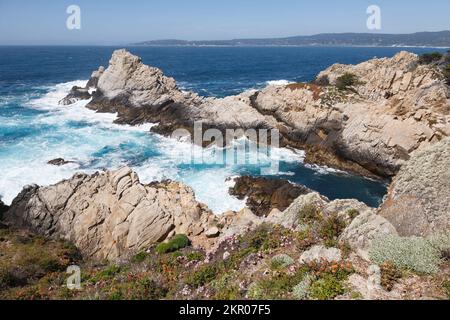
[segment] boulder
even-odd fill
[[[409,161],[403,166],[391,185],[388,195],[379,212],[384,217],[391,222],[401,236],[429,236],[438,233],[448,232],[450,229],[450,139],[447,138],[436,144],[430,147],[415,153]]]
[[[172,232],[193,236],[195,230],[207,230],[214,219],[213,214],[203,205],[196,201],[193,191],[185,185],[171,181],[157,182],[146,185],[141,184],[136,174],[128,166],[115,171],[98,172],[92,175],[76,174],[70,179],[49,187],[27,186],[14,200],[6,216],[6,220],[17,227],[28,227],[33,231],[51,238],[62,238],[70,241],[78,247],[84,256],[89,258],[115,260],[146,249],[153,243],[164,241]]]
[[[342,233],[339,238],[340,243],[349,245],[351,249],[357,253],[361,257],[366,260],[369,260],[369,255],[368,253],[372,243],[372,241],[382,236],[389,235],[396,235],[397,233],[394,227],[391,223],[381,216],[376,214],[376,209],[370,209],[360,213]]]
[[[340,262],[342,259],[342,255],[340,250],[336,248],[327,248],[321,245],[317,245],[312,247],[308,251],[303,252],[299,260],[299,264],[308,264],[314,262],[319,262],[323,261],[330,262]]]
[[[252,212],[259,216],[267,216],[273,209],[277,209],[281,211],[285,210],[290,204],[302,194],[306,194],[311,192],[311,190],[303,186],[293,184],[286,180],[272,179],[244,176],[235,179],[235,185],[230,190],[230,194],[242,200],[247,198],[246,203],[248,208],[252,210]]]

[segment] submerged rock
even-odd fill
[[[70,105],[75,103],[78,101],[83,100],[87,100],[91,98],[91,94],[90,94],[88,89],[87,88],[83,88],[76,86],[72,87],[72,88],[67,96],[58,103],[61,105]]]
[[[169,181],[144,185],[140,183],[137,175],[127,167],[116,171],[102,172],[91,175],[77,174],[70,179],[49,187],[27,186],[14,200],[6,216],[7,221],[18,227],[27,227],[40,234],[54,238],[62,238],[73,242],[87,258],[114,260],[143,250],[153,243],[163,241],[172,233],[193,235],[194,230],[207,230],[214,217],[206,207],[196,201],[192,189],[182,184]]]
[[[267,216],[273,209],[277,209],[281,211],[285,210],[290,204],[302,194],[306,194],[311,192],[311,190],[303,186],[293,184],[286,180],[271,179],[245,176],[236,178],[234,187],[230,188],[230,194],[235,196],[239,199],[247,199],[246,203],[249,209],[258,216]]]
[[[92,96],[90,90],[96,88],[100,77],[104,71],[104,67],[99,67],[99,69],[93,72],[89,80],[84,88],[76,86],[72,87],[68,95],[59,102],[60,105],[70,105],[75,103],[81,100],[89,100]]]
[[[58,166],[62,166],[67,164],[74,163],[73,161],[66,161],[65,159],[61,158],[58,158],[51,160],[46,163],[51,165]]]
[[[438,233],[450,232],[450,139],[444,139],[444,140],[426,149],[420,151],[413,155],[411,159],[403,166],[391,185],[387,198],[381,207],[380,214],[391,222],[395,227],[401,236],[428,236]]]

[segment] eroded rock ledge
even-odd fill
[[[220,99],[199,97],[196,93],[180,91],[174,79],[165,76],[161,70],[144,65],[140,58],[124,50],[114,51],[108,69],[96,71],[89,83],[90,87],[96,85],[96,91],[87,107],[100,112],[118,112],[117,123],[138,124],[145,122],[159,123],[151,130],[169,136],[174,129],[182,128],[192,131],[194,121],[203,121],[203,129],[216,128],[222,131],[226,129],[273,128],[279,129],[282,139],[281,144],[304,149],[308,152],[321,152],[321,157],[307,156],[310,161],[318,160],[323,164],[364,174],[373,173],[380,176],[392,177],[409,158],[412,152],[439,141],[450,134],[450,92],[441,71],[431,65],[420,65],[418,56],[404,51],[391,58],[375,59],[356,65],[334,65],[319,74],[315,84],[297,84],[286,86],[270,86],[260,91],[248,92]],[[358,80],[349,91],[339,90],[336,85],[340,77],[348,73],[353,74]]]

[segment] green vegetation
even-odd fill
[[[293,297],[296,299],[300,300],[304,300],[308,298],[311,285],[315,279],[315,277],[308,274],[307,274],[301,282],[293,288]]]
[[[318,300],[330,300],[336,297],[345,293],[345,288],[343,284],[343,280],[336,277],[330,274],[327,274],[312,284],[311,286],[309,296],[310,294],[311,299]]]
[[[201,287],[202,286],[215,279],[217,275],[219,270],[216,266],[212,265],[203,265],[205,266],[201,266],[198,270],[196,270],[187,277],[186,284],[187,284],[195,288]]]
[[[384,287],[387,291],[391,291],[395,283],[401,278],[402,274],[398,268],[392,262],[388,261],[380,265],[381,275],[381,286]]]
[[[357,76],[348,72],[343,75],[337,78],[336,81],[336,86],[339,90],[344,91],[354,91],[353,87],[358,85],[362,83],[359,81]]]
[[[358,215],[359,217],[360,213],[358,210],[354,209],[349,209],[347,212],[347,213],[351,220],[354,220]]]
[[[189,246],[190,242],[189,238],[186,235],[182,234],[178,234],[180,235],[176,235],[171,239],[167,242],[163,243],[160,243],[156,248],[156,252],[162,254],[172,252],[174,252],[178,250],[186,247]]]
[[[449,86],[450,84],[450,64],[447,64],[444,68],[443,72],[446,80],[446,82]],[[448,57],[450,58],[450,54]]]
[[[429,64],[440,61],[442,58],[443,56],[444,55],[438,52],[431,52],[433,53],[428,53],[422,54],[419,58],[419,63],[422,64]]]
[[[142,251],[137,254],[132,258],[132,262],[139,263],[143,262],[144,261],[145,261],[148,256],[148,254],[146,252]]]
[[[271,269],[276,270],[283,269],[292,265],[295,263],[294,259],[292,259],[289,255],[285,254],[280,254],[275,256],[271,259],[271,263],[270,265]]]
[[[298,219],[300,222],[307,223],[307,224],[315,222],[319,217],[320,216],[320,212],[318,208],[313,204],[306,204],[300,210],[298,214]]]
[[[203,253],[198,251],[191,251],[193,252],[189,252],[186,257],[187,257],[188,261],[200,261],[204,260],[205,257]]]
[[[320,237],[324,240],[324,244],[328,247],[334,247],[338,246],[338,238],[344,229],[345,229],[346,225],[345,221],[341,217],[336,214],[332,214],[322,222],[320,226],[319,233]]]
[[[447,281],[444,281],[442,286],[444,291],[446,295],[448,300],[450,300],[450,282],[449,280],[445,280]]]
[[[370,258],[373,262],[380,265],[386,262],[392,262],[397,268],[409,270],[419,273],[427,274],[431,274],[435,273],[439,270],[439,266],[442,261],[441,256],[442,251],[450,247],[450,235],[437,236],[432,238],[427,239],[418,237],[402,237],[390,235],[375,239],[369,252]]]

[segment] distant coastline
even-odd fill
[[[438,32],[421,32],[409,34],[388,34],[366,33],[327,33],[308,36],[298,36],[279,38],[255,39],[210,40],[180,40],[176,39],[154,40],[128,44],[132,46],[150,46],[161,47],[165,46],[180,47],[279,47],[300,47],[304,46],[311,47],[387,47],[422,48],[432,48],[443,49],[450,48],[450,31],[442,31]]]

